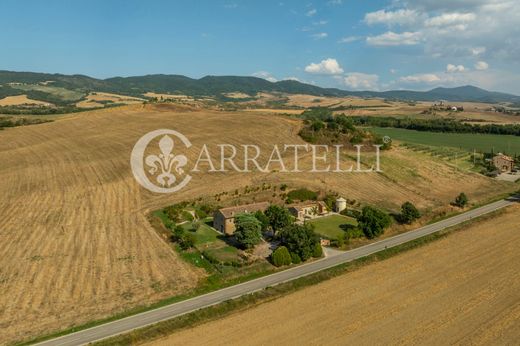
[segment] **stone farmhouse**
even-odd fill
[[[216,230],[221,232],[227,235],[232,235],[235,230],[235,217],[240,214],[245,213],[254,213],[258,211],[264,211],[268,208],[269,204],[268,202],[261,202],[252,204],[224,208],[220,209],[214,213],[213,225]]]
[[[507,172],[511,172],[514,168],[514,159],[509,156],[500,153],[493,157],[492,162],[495,167],[502,173]]]
[[[299,204],[293,204],[288,207],[289,212],[299,221],[303,221],[307,218],[312,218],[321,215],[327,214],[329,211],[327,206],[324,202],[320,201],[316,201],[311,203]]]

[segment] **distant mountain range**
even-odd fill
[[[520,96],[504,93],[487,91],[473,86],[464,86],[452,88],[437,88],[427,91],[420,91],[398,90],[379,92],[371,91],[350,91],[334,88],[324,88],[299,82],[294,80],[286,80],[273,83],[261,78],[253,77],[227,76],[207,76],[199,79],[195,79],[180,75],[168,75],[160,74],[130,77],[117,77],[105,79],[98,79],[83,75],[71,75],[25,72],[0,71],[0,98],[7,96],[20,95],[26,93],[25,89],[15,83],[38,84],[52,81],[51,86],[85,93],[91,91],[108,92],[133,96],[140,96],[147,92],[179,94],[194,96],[220,96],[225,93],[238,92],[253,95],[259,92],[278,92],[290,94],[306,94],[318,96],[351,96],[418,101],[434,101],[443,100],[453,102],[468,101],[475,102],[520,104]],[[45,87],[32,91],[31,98],[50,100],[45,97]]]

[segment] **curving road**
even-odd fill
[[[46,341],[40,343],[37,345],[54,346],[65,346],[80,345],[100,340],[169,319],[235,298],[304,276],[384,250],[445,229],[513,204],[518,199],[512,198],[511,199],[498,201],[441,221],[361,247],[332,256],[256,279],[166,306],[87,329]]]

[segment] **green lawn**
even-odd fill
[[[206,224],[201,224],[201,225],[195,233],[196,238],[197,240],[195,245],[199,245],[214,242],[218,240],[219,233],[211,227]]]
[[[310,223],[315,227],[314,232],[326,238],[333,240],[337,239],[338,235],[345,233],[345,225],[349,225],[356,226],[357,222],[355,219],[348,217],[340,215],[332,215],[315,219],[308,221]]]
[[[383,136],[388,136],[394,140],[431,146],[435,146],[459,148],[471,152],[475,150],[479,152],[503,152],[512,155],[516,153],[520,153],[520,136],[499,135],[455,133],[444,133],[419,131],[395,128],[379,128],[375,127],[370,129]]]

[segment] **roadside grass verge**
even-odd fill
[[[274,300],[282,296],[356,270],[366,265],[390,258],[404,252],[424,246],[436,240],[441,239],[454,232],[462,230],[468,226],[489,219],[494,218],[504,213],[506,209],[501,209],[455,226],[373,254],[303,277],[234,299],[206,308],[202,309],[124,334],[93,343],[98,346],[110,346],[136,344],[162,337],[185,328],[191,327],[236,313],[266,302]]]

